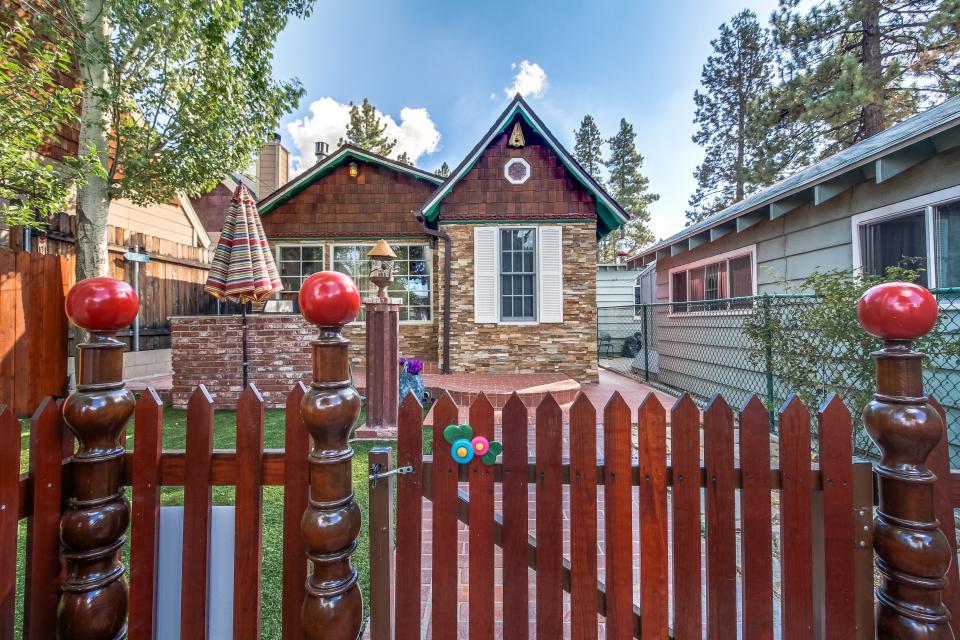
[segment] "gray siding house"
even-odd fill
[[[706,398],[721,390],[734,403],[765,387],[765,375],[743,357],[747,339],[741,328],[749,304],[692,304],[699,301],[785,292],[816,271],[861,269],[879,275],[892,265],[924,268],[924,284],[932,288],[960,287],[960,96],[947,101],[801,171],[700,222],[645,249],[627,262],[634,267],[656,264],[655,296],[657,323],[648,340],[659,353],[658,381]],[[960,387],[960,375],[952,369],[929,374],[951,380],[928,380],[938,390]],[[960,419],[960,389],[938,397]],[[739,369],[737,376],[730,376],[730,367]]]

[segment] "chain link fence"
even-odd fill
[[[875,378],[871,353],[881,345],[855,325],[855,314],[836,322],[851,327],[839,339],[817,329],[824,313],[817,314],[818,297],[794,295],[767,295],[703,302],[638,304],[627,307],[604,307],[598,309],[598,352],[601,366],[672,393],[688,392],[701,407],[719,392],[735,409],[756,393],[771,411],[771,428],[776,431],[776,411],[792,391],[801,397],[812,412],[834,391],[844,400],[854,417],[856,454],[873,458],[879,454],[860,423],[860,412],[873,393]],[[926,392],[936,398],[946,411],[952,467],[960,468],[960,318],[960,289],[933,290],[942,305],[936,338],[918,342],[917,348],[926,352],[924,375]]]

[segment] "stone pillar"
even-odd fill
[[[301,417],[312,438],[313,448],[309,455],[309,502],[300,526],[308,558],[314,567],[307,581],[301,617],[305,637],[310,640],[356,640],[360,633],[363,609],[357,571],[351,562],[361,524],[361,514],[352,490],[352,458],[354,453],[347,440],[360,412],[361,400],[351,381],[348,349],[351,342],[341,335],[342,326],[352,321],[359,313],[360,297],[356,285],[344,274],[319,271],[304,282],[299,295],[300,307],[305,318],[319,327],[320,337],[312,343],[313,382],[301,401]]]
[[[383,299],[367,297],[364,301],[366,317],[366,428],[375,432],[381,437],[396,437],[399,400],[399,307],[401,300],[394,298]]]
[[[934,475],[926,465],[929,454],[944,435],[944,424],[938,412],[928,404],[923,388],[922,354],[912,349],[912,342],[930,331],[937,323],[938,303],[924,287],[907,283],[885,283],[869,289],[858,302],[858,319],[867,332],[883,341],[883,348],[873,354],[876,363],[877,387],[873,400],[864,408],[863,417],[867,431],[881,451],[881,459],[875,466],[879,492],[874,538],[875,563],[881,578],[875,610],[877,638],[951,639],[950,614],[942,600],[942,592],[947,583],[946,573],[951,561],[951,548],[936,519],[934,504]]]
[[[129,325],[137,315],[138,300],[128,283],[110,278],[92,278],[81,281],[71,288],[66,300],[66,313],[74,324],[90,332],[89,340],[79,346],[76,389],[63,404],[64,420],[78,441],[78,449],[72,460],[68,500],[61,521],[61,540],[66,567],[58,610],[58,637],[62,639],[91,640],[117,640],[126,637],[128,593],[120,552],[125,542],[130,513],[123,486],[124,448],[121,435],[135,407],[135,399],[122,380],[124,344],[114,338],[115,332]]]

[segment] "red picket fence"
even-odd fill
[[[477,435],[500,436],[503,458],[494,465],[455,463],[442,428],[458,422],[459,408],[446,396],[434,406],[433,456],[423,456],[421,406],[410,396],[400,408],[397,468],[410,467],[413,471],[376,481],[371,491],[371,638],[419,639],[427,628],[432,638],[596,638],[602,622],[606,638],[771,638],[776,624],[781,638],[874,638],[872,539],[874,494],[871,463],[852,458],[850,413],[835,395],[818,410],[813,433],[809,412],[795,396],[779,412],[778,464],[772,464],[768,411],[756,396],[735,413],[719,395],[701,413],[687,395],[667,411],[652,394],[634,411],[616,394],[599,410],[582,394],[566,412],[549,396],[532,415],[515,395],[496,422],[493,408],[483,395],[469,407],[469,422]],[[949,482],[938,482],[938,517],[954,545],[953,508],[959,502]],[[469,586],[458,583],[458,521],[468,525]],[[421,552],[425,497],[432,511],[431,558]],[[948,477],[947,449],[944,441],[931,458],[931,467]],[[954,562],[945,601],[957,604],[957,570]],[[396,484],[396,539],[392,538],[390,494]],[[820,439],[819,457],[812,463],[811,432]],[[774,616],[774,588],[780,591],[780,619]],[[494,567],[495,547],[502,549],[502,567]],[[564,618],[564,593],[569,594],[570,617]],[[528,431],[535,433],[533,450],[528,448]],[[502,572],[502,590],[494,583],[498,570]],[[502,608],[502,623],[495,623],[494,613]],[[536,571],[535,584],[529,584],[529,569]],[[565,518],[570,542],[563,541]],[[421,621],[420,611],[429,611],[429,620]],[[428,585],[431,601],[421,601]],[[389,553],[395,547],[395,569]],[[603,579],[598,579],[601,554]]]

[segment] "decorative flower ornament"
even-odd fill
[[[451,444],[451,455],[455,461],[461,464],[468,464],[475,456],[479,456],[483,463],[488,466],[495,464],[497,458],[502,451],[502,444],[496,441],[490,441],[482,436],[474,436],[473,428],[470,424],[455,425],[450,425],[444,429],[444,439]]]

